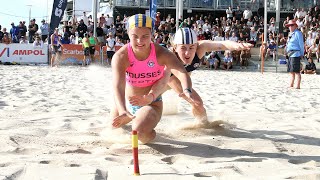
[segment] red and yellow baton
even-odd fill
[[[138,153],[138,137],[137,132],[138,131],[134,130],[132,132],[132,142],[133,158],[134,170],[134,174],[135,176],[139,176],[140,175],[139,168]]]

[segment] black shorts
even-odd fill
[[[90,54],[90,49],[91,48],[88,47],[84,48],[84,54],[85,56],[89,56]]]
[[[300,59],[302,58],[298,57],[289,57],[288,63],[287,66],[287,72],[291,72],[298,73],[300,72],[300,67],[301,69],[300,64]]]
[[[47,39],[48,35],[41,35],[41,40],[44,41]]]
[[[94,46],[90,46],[90,55],[94,55],[95,51],[95,47]]]
[[[115,53],[114,51],[107,51],[107,56],[110,60],[112,58]]]
[[[61,45],[56,46],[58,45],[53,45],[52,54],[56,54],[57,52],[60,53],[61,53],[61,48],[60,50]]]

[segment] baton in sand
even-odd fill
[[[133,158],[134,170],[134,174],[135,176],[139,176],[140,175],[139,168],[138,153],[138,138],[137,131],[133,130],[132,133],[132,146]]]

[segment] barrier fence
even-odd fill
[[[48,45],[44,44],[41,48],[39,47],[34,47],[33,44],[4,44],[0,43],[0,60],[2,63],[33,64],[49,64],[51,56],[51,49]],[[64,44],[61,48],[61,54],[59,58],[59,64],[66,65],[70,65],[81,64],[84,57],[84,53],[82,45],[76,44]],[[106,54],[107,50],[106,46],[101,47],[99,46],[95,46],[94,62],[98,62],[104,65],[107,60],[107,56]],[[115,46],[116,51],[122,47],[120,46]]]
[[[43,48],[35,47],[31,44],[0,44],[0,61],[3,63],[9,63],[30,64],[47,64],[48,62],[48,45],[43,45]]]

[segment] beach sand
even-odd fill
[[[104,179],[118,180],[127,179],[168,179],[181,180],[201,178],[208,179],[320,179],[320,80],[318,75],[302,75],[301,90],[289,88],[289,74],[245,72],[235,72],[200,70],[192,73],[193,85],[203,99],[211,123],[205,128],[199,128],[191,114],[189,105],[172,92],[164,94],[166,110],[162,119],[156,128],[157,138],[150,144],[145,145],[139,144],[139,159],[141,176],[137,177],[133,176],[133,166],[130,135],[130,124],[120,129],[111,129],[109,115],[113,102],[111,74],[111,68],[94,66],[86,67],[63,67],[55,68],[32,66],[0,66],[0,179],[54,180],[61,179],[71,180]]]

